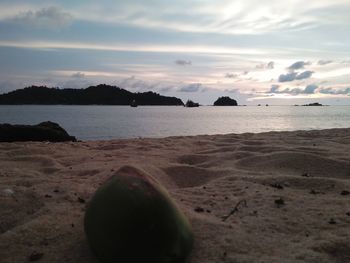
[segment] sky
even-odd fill
[[[169,96],[175,96],[185,100],[190,99],[203,104],[211,104],[220,96],[230,96],[242,104],[253,105],[267,103],[274,105],[286,105],[318,102],[334,105],[350,105],[350,0],[344,0],[243,0],[178,0],[174,1],[158,0],[142,0],[58,1],[0,0],[0,93],[35,85],[65,88],[83,88],[101,83],[113,85],[135,92],[152,91]]]

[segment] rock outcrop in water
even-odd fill
[[[317,102],[313,103],[311,103],[303,105],[304,106],[323,106],[323,105]]]
[[[46,141],[57,142],[72,141],[76,141],[76,138],[74,136],[70,136],[65,130],[56,123],[48,121],[35,125],[18,125],[4,124],[0,124],[0,142],[5,142],[28,141]]]
[[[187,100],[186,105],[185,103],[185,107],[199,107],[199,103],[194,102],[191,100]]]
[[[174,97],[163,96],[153,92],[134,93],[118,87],[103,84],[95,86],[91,86],[85,89],[68,89],[50,88],[43,86],[33,86],[22,89],[20,89],[4,94],[0,95],[0,104],[5,105],[19,105],[23,104],[50,105],[130,105],[135,100],[138,105],[184,105],[181,99]]]
[[[236,106],[238,105],[236,100],[229,98],[231,97],[225,96],[224,97],[220,97],[215,101],[213,105],[216,106]]]

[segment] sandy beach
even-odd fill
[[[153,176],[165,186],[178,205],[190,220],[195,236],[195,247],[190,259],[191,263],[223,262],[350,262],[350,129],[330,129],[332,130],[234,134],[153,139],[144,138],[106,141],[93,141],[70,143],[0,143],[0,259],[2,263],[35,261],[42,262],[98,262],[91,253],[86,241],[83,228],[83,220],[86,203],[99,186],[122,166],[127,165],[143,170]]]

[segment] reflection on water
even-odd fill
[[[197,108],[191,108],[163,106],[140,106],[136,108],[125,106],[35,106],[20,105],[22,106],[0,106],[0,123],[13,123],[34,124],[48,120],[57,122],[71,134],[83,140],[142,137],[158,137],[184,135],[214,134],[256,132],[309,129],[342,128],[350,128],[350,106],[308,107],[281,106],[259,107],[252,106],[242,107],[219,107],[205,106]]]

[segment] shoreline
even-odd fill
[[[190,262],[194,263],[205,262],[345,262],[350,260],[350,246],[348,241],[350,237],[350,189],[350,128],[337,128],[322,130],[308,130],[255,133],[229,134],[102,140],[59,143],[24,142],[14,143],[0,143],[0,212],[0,252],[3,262],[25,262],[32,253],[43,253],[39,262],[97,262],[87,246],[82,223],[86,203],[99,185],[124,165],[134,166],[155,177],[169,192],[172,197],[191,222],[195,237],[195,246]],[[223,220],[238,203],[238,211]]]
[[[241,135],[256,135],[260,134],[262,135],[272,133],[290,133],[311,132],[329,131],[346,130],[350,130],[350,126],[346,128],[337,128],[315,129],[309,129],[287,130],[270,131],[260,132],[253,132],[231,133],[224,133],[208,134],[186,135],[175,135],[160,137],[137,137],[123,138],[119,138],[105,139],[107,140],[102,139],[82,140],[78,139],[77,143],[78,142],[102,142],[111,141],[126,140],[147,139],[175,139],[187,137],[191,138],[198,137],[219,136]]]

